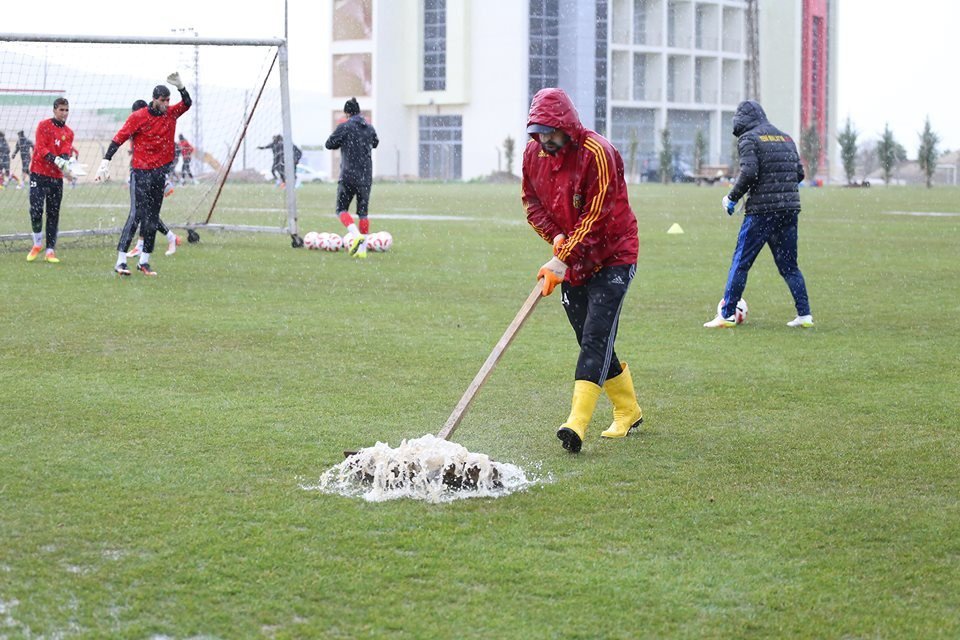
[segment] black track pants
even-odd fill
[[[361,184],[342,180],[338,182],[337,201],[336,199],[337,214],[344,211],[348,211],[353,198],[356,197],[357,203],[356,213],[359,218],[366,218],[368,214],[369,199],[372,186],[371,184]]]
[[[31,227],[34,233],[40,233],[43,228],[43,215],[45,207],[47,216],[46,227],[46,249],[54,249],[57,241],[60,208],[63,192],[63,180],[59,178],[54,178],[34,173],[30,173],[30,191],[29,195]]]
[[[580,349],[575,376],[575,380],[586,380],[602,386],[605,381],[622,373],[621,363],[613,349],[622,305],[630,283],[635,275],[636,265],[619,265],[602,268],[585,285],[573,286],[564,281],[561,287],[562,302],[569,321],[575,332]]]
[[[144,240],[143,253],[153,253],[156,233],[158,228],[160,211],[163,200],[164,186],[166,175],[166,166],[154,169],[132,169],[130,177],[131,183],[131,191],[135,219],[132,228],[139,222]],[[133,235],[132,231],[125,237],[127,233],[127,225],[125,225],[118,247],[118,251],[127,250]]]
[[[128,252],[133,239],[135,237],[137,229],[141,222],[136,206],[136,179],[131,170],[129,187],[130,197],[130,207],[128,213],[128,217],[125,222],[117,248],[118,251]],[[157,232],[166,236],[169,229],[158,216],[157,221]]]

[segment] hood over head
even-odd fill
[[[533,98],[528,115],[527,132],[534,140],[539,133],[548,133],[556,129],[561,130],[573,139],[578,139],[584,128],[580,121],[578,113],[570,98],[561,88],[544,88],[537,92]]]
[[[768,122],[765,112],[760,104],[753,100],[746,100],[739,104],[733,119],[733,135],[738,137],[747,131],[757,126]]]

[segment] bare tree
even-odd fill
[[[513,164],[515,153],[515,141],[509,134],[503,143],[507,174],[513,174]]]
[[[920,135],[920,145],[918,151],[918,164],[925,177],[927,189],[932,187],[932,178],[936,170],[938,154],[938,146],[940,139],[938,135],[932,131],[929,116],[927,116],[923,131]]]
[[[820,137],[815,125],[812,125],[803,131],[801,137],[801,147],[800,151],[803,162],[810,184],[814,184],[819,168],[820,156],[822,151],[822,147]]]
[[[673,169],[673,151],[670,132],[666,127],[661,133],[661,149],[659,159],[659,170],[662,184],[667,184],[672,177]]]
[[[635,127],[630,130],[630,136],[628,144],[628,149],[629,175],[632,180],[636,180],[636,163],[639,146],[639,139],[637,127]]]
[[[698,128],[695,135],[694,144],[694,172],[700,174],[704,163],[704,159],[706,155],[706,141],[705,136],[702,130]]]
[[[838,144],[840,145],[842,162],[845,175],[848,184],[852,184],[856,170],[857,148],[857,140],[858,132],[854,129],[849,117],[848,117],[844,128],[838,136]]]
[[[894,170],[898,164],[906,159],[906,153],[904,147],[896,141],[888,123],[885,126],[884,132],[876,148],[879,163],[882,170],[885,183],[889,184]]]

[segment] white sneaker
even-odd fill
[[[814,325],[812,315],[804,315],[802,316],[798,316],[793,320],[788,322],[787,326],[791,327],[812,328]]]
[[[703,324],[704,328],[732,328],[736,326],[735,317],[724,318],[718,314],[714,319]]]
[[[173,240],[168,241],[168,248],[164,255],[171,256],[176,252],[177,248],[182,242],[180,237],[175,235]]]

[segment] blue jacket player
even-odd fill
[[[805,281],[797,263],[798,217],[801,209],[798,185],[805,177],[795,143],[789,136],[771,124],[759,102],[748,100],[739,105],[733,120],[733,134],[738,137],[740,172],[737,181],[722,202],[725,213],[732,215],[739,200],[747,194],[745,211],[724,294],[724,302],[716,318],[703,325],[709,328],[728,328],[736,326],[735,313],[746,285],[748,273],[756,258],[765,245],[769,245],[779,272],[786,282],[795,301],[797,316],[787,326],[809,328],[813,325]]]

